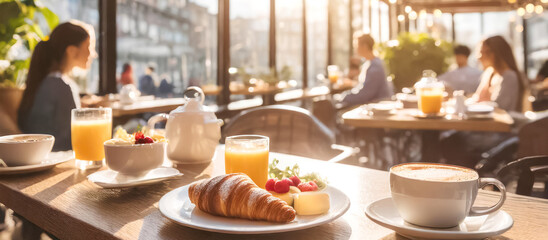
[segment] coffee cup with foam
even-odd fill
[[[392,198],[401,217],[407,222],[415,225],[438,228],[447,228],[457,226],[468,216],[476,216],[488,214],[497,211],[504,203],[506,196],[505,186],[498,180],[491,178],[479,178],[477,171],[463,167],[451,165],[430,163],[407,163],[394,166],[390,169],[390,186]],[[500,190],[501,196],[499,202],[493,206],[488,208],[482,209],[473,208],[472,206],[475,200],[479,189],[487,185],[494,185]]]

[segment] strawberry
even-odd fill
[[[268,179],[265,185],[265,190],[270,191],[274,191],[274,187],[276,182],[277,182],[277,179],[271,178],[272,179]]]
[[[285,193],[289,191],[290,186],[288,182],[289,181],[285,181],[281,180],[282,181],[277,181],[274,186],[274,191],[277,193]]]
[[[280,181],[284,181],[288,183],[290,187],[291,186],[297,186],[293,184],[295,183],[290,179],[288,178],[284,178]]]
[[[144,134],[143,133],[139,131],[140,132],[136,132],[134,138],[135,136],[135,138],[136,144],[139,139],[143,139],[144,138]]]
[[[145,143],[154,143],[154,140],[153,139],[149,137],[145,137],[144,140]]]
[[[301,181],[298,176],[293,176],[289,178],[292,180],[293,184],[292,186],[298,186],[301,182]]]
[[[299,190],[301,190],[302,192],[313,191],[319,190],[318,189],[318,187],[316,183],[312,181],[308,182],[301,182],[298,186]]]

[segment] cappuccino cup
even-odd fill
[[[488,214],[497,211],[504,203],[506,196],[505,186],[499,181],[493,178],[480,178],[477,172],[471,169],[458,166],[432,163],[406,163],[390,167],[390,186],[392,198],[401,217],[407,222],[415,225],[438,228],[447,228],[457,226],[468,216],[476,216]],[[478,209],[472,207],[479,189],[487,185],[494,185],[501,191],[501,198],[493,207]]]

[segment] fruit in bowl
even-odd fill
[[[104,144],[106,165],[111,169],[125,175],[136,176],[142,175],[153,169],[160,167],[163,164],[166,141],[165,143],[165,139],[159,136],[147,136],[142,132],[137,132],[133,134],[128,134],[124,129],[119,129],[116,133],[113,139],[108,140]]]
[[[18,134],[14,135],[9,135],[0,137],[0,159],[2,159],[7,166],[18,166],[40,164],[52,149],[55,140],[54,136],[45,134]]]

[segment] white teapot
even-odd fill
[[[149,118],[148,125],[150,129],[154,129],[154,125],[160,121],[167,120],[165,132],[165,136],[168,142],[167,147],[167,154],[168,158],[177,163],[202,163],[211,161],[221,136],[220,128],[224,122],[217,118],[213,112],[205,111],[203,106],[204,94],[200,88],[196,87],[188,87],[184,94],[192,90],[197,92],[199,96],[194,95],[194,98],[186,98],[186,103],[167,114],[159,114]]]

